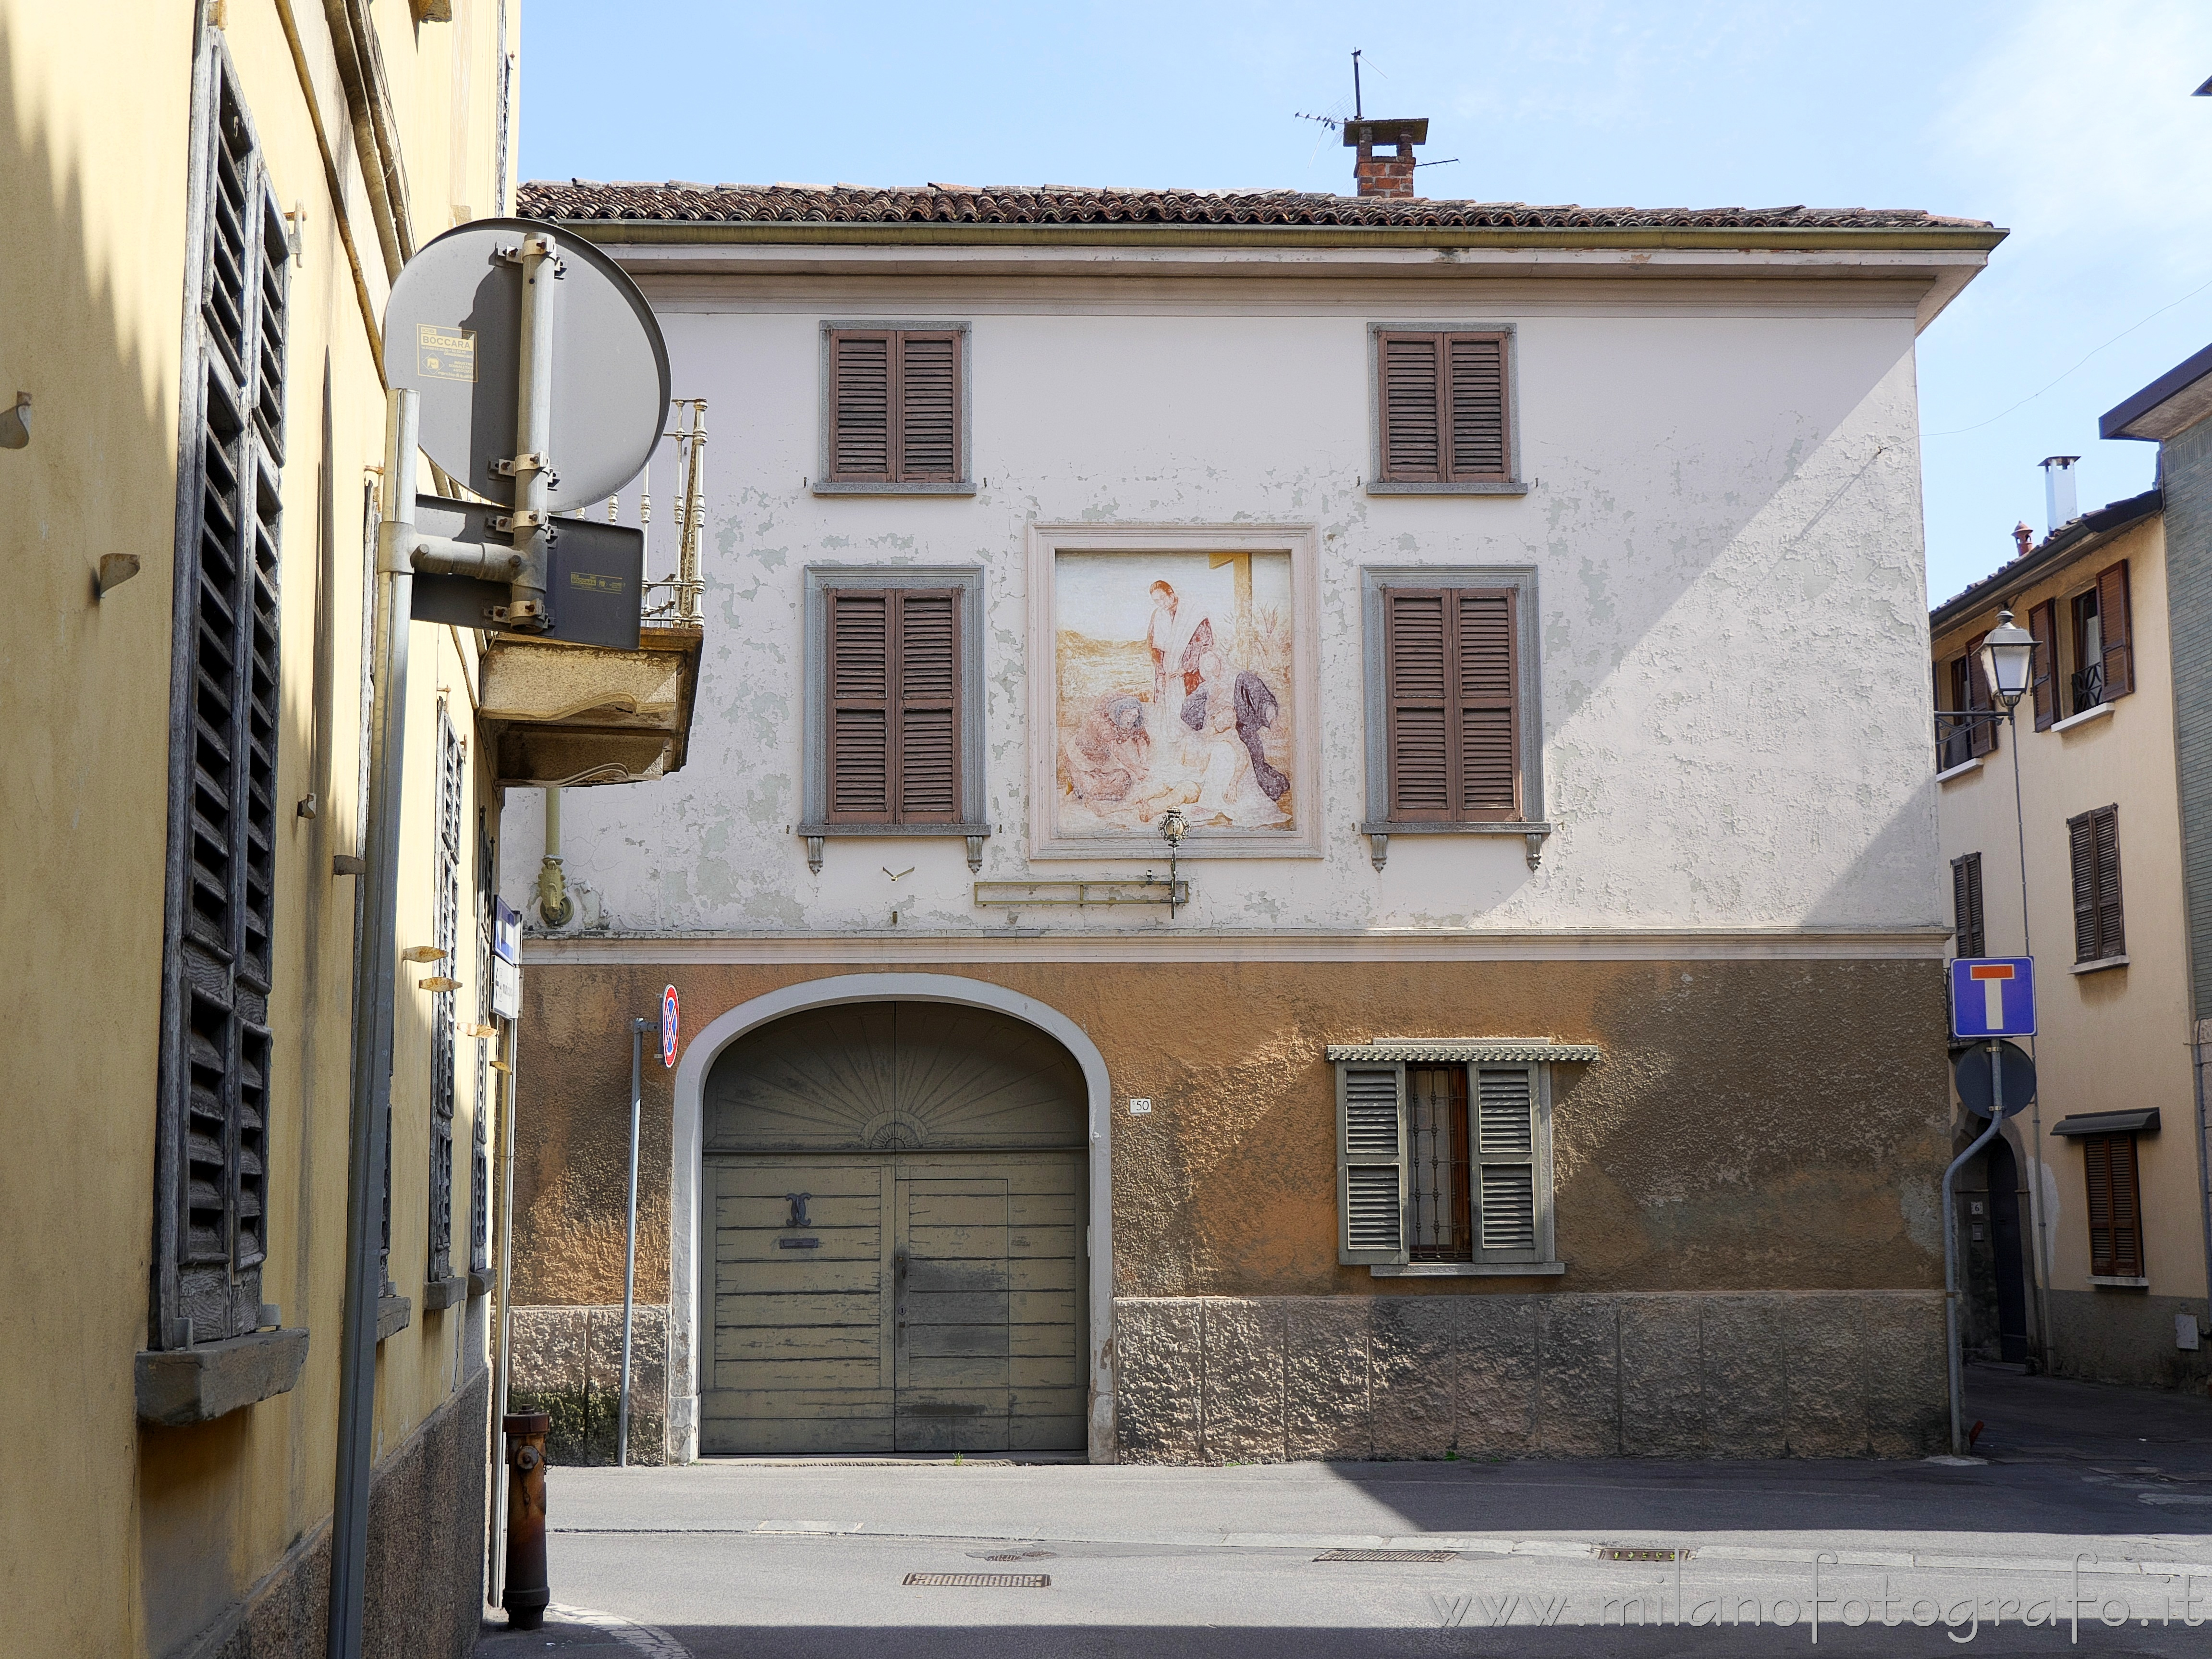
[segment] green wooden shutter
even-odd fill
[[[1476,1066],[1474,1089],[1475,1243],[1478,1261],[1535,1261],[1543,1259],[1543,1248],[1548,1242],[1549,1195],[1541,1153],[1541,1068],[1532,1065]]]
[[[1401,1064],[1345,1064],[1338,1066],[1339,1175],[1340,1226],[1340,1262],[1349,1264],[1402,1264],[1408,1260],[1404,1210],[1407,1183],[1407,1138],[1404,1127],[1405,1067]]]

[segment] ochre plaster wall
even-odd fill
[[[1577,1291],[1930,1289],[1942,1284],[1936,1185],[1947,1151],[1942,978],[1935,962],[1674,962],[928,967],[992,982],[1048,1004],[1082,1026],[1104,1054],[1115,1097],[1112,1148],[1116,1294],[1139,1297],[1367,1295],[1384,1287],[1364,1269],[1337,1264],[1334,1080],[1324,1045],[1386,1036],[1545,1036],[1602,1045],[1603,1062],[1561,1070],[1554,1108],[1558,1244],[1569,1272],[1547,1285]],[[652,1011],[665,982],[678,987],[688,1030],[777,987],[840,971],[826,968],[538,965],[526,969],[517,1142],[514,1298],[519,1305],[614,1302],[621,1293],[630,1017]],[[640,1300],[666,1299],[672,1074],[648,1055],[643,1115],[638,1264]],[[1526,1293],[1529,1281],[1393,1279],[1391,1295]],[[1130,1096],[1151,1097],[1152,1114],[1130,1117]]]

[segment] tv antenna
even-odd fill
[[[1364,118],[1360,82],[1360,65],[1361,50],[1355,49],[1351,54],[1354,87],[1354,120]],[[1342,128],[1344,118],[1340,115],[1308,113],[1304,112],[1294,112],[1295,118],[1316,121],[1334,131]]]

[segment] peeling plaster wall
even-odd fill
[[[1845,282],[1670,290],[1665,283],[1327,285],[1306,282],[1297,302],[1243,297],[1233,282],[1054,287],[1049,279],[953,281],[939,273],[924,287],[826,279],[805,295],[752,278],[693,279],[659,298],[678,392],[710,402],[706,653],[688,765],[655,788],[571,791],[563,803],[567,870],[588,892],[575,927],[622,933],[839,931],[884,927],[961,931],[1011,925],[1006,912],[975,909],[960,841],[832,842],[817,878],[801,844],[802,569],[810,562],[981,564],[986,571],[988,879],[1139,873],[1145,861],[1029,862],[1024,677],[1042,657],[1027,638],[1024,529],[1042,522],[1315,525],[1320,533],[1322,790],[1323,858],[1202,864],[1177,928],[1900,928],[1940,925],[1934,799],[1924,753],[1926,649],[1911,295]],[[1540,571],[1547,813],[1559,827],[1533,873],[1517,837],[1397,838],[1380,874],[1352,825],[1364,815],[1359,567],[1423,562],[1533,565]],[[804,483],[818,468],[820,321],[842,316],[969,321],[975,498],[815,498]],[[1526,498],[1369,496],[1369,321],[1515,322]],[[502,885],[526,901],[543,846],[533,793],[514,795]],[[1170,925],[1150,908],[1050,915],[1051,925],[1116,932]],[[663,505],[650,563],[672,547]]]

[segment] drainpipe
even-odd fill
[[[518,1095],[516,1085],[520,1055],[514,1022],[502,1019],[500,1049],[504,1060],[499,1133],[500,1180],[497,1277],[497,1358],[492,1422],[502,1431],[495,1447],[487,1605],[500,1605],[502,1592],[507,1504],[504,1490],[505,1448],[503,1426],[508,1410],[512,1342],[511,1295],[512,1219],[514,1206],[514,1122]]]
[[[566,891],[560,833],[560,787],[550,786],[544,789],[544,854],[538,878],[538,906],[542,918],[549,927],[557,928],[567,925],[574,917],[574,906]]]

